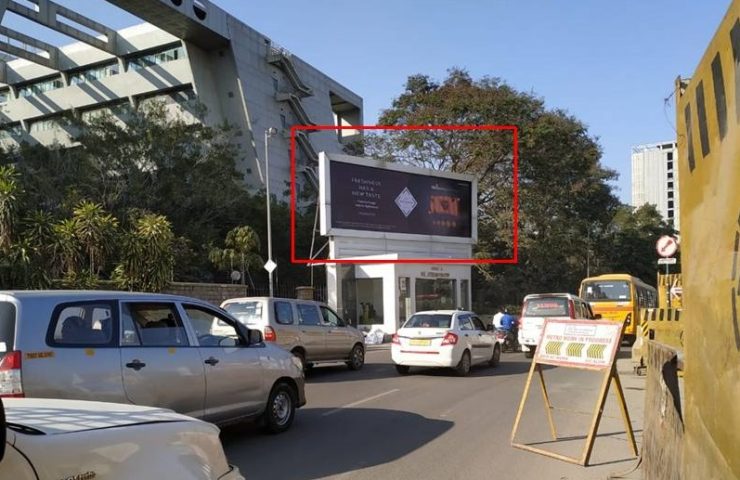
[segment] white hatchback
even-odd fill
[[[408,374],[411,367],[453,367],[460,376],[468,375],[472,365],[485,364],[494,367],[498,365],[501,353],[501,347],[491,327],[487,328],[475,313],[467,311],[440,310],[419,312],[410,317],[393,337],[391,350],[393,361],[399,374]]]

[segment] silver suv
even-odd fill
[[[225,300],[220,306],[250,328],[257,328],[262,331],[265,341],[273,342],[294,354],[307,369],[318,363],[345,362],[351,370],[359,370],[364,365],[364,335],[357,329],[346,324],[331,308],[319,302],[294,299],[262,297],[246,297]]]
[[[264,341],[258,330],[249,330],[222,310],[193,298],[155,294],[90,291],[0,291],[0,395],[103,401],[170,408],[180,413],[221,424],[259,417],[266,428],[275,433],[286,430],[292,423],[296,408],[305,404],[304,381],[301,363],[288,353]]]

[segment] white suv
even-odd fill
[[[468,311],[439,310],[419,312],[411,316],[393,337],[391,349],[393,361],[399,374],[408,374],[411,366],[428,367],[453,367],[459,375],[463,376],[468,374],[472,365],[485,364],[494,367],[498,365],[501,353],[501,345],[496,340],[491,326],[487,328],[475,313]]]
[[[548,293],[546,294],[530,294],[524,298],[522,311],[519,322],[518,333],[518,340],[522,350],[527,358],[532,358],[540,339],[546,318],[575,319],[587,319],[591,320],[600,318],[600,315],[594,315],[589,304],[581,298],[569,293]]]

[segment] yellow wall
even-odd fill
[[[685,414],[684,479],[740,478],[740,255],[737,250],[740,239],[740,117],[739,93],[740,71],[736,72],[730,32],[735,26],[737,55],[740,55],[740,0],[734,0],[693,76],[685,87],[677,83],[677,123],[679,148],[680,208],[683,287],[683,314],[686,363],[685,382],[686,401]],[[724,102],[718,94],[711,66],[717,54],[721,65],[725,95]],[[718,96],[725,109],[726,127],[724,138],[720,138],[720,127],[715,100]],[[706,127],[706,139],[703,152],[700,123],[703,117]],[[705,115],[700,111],[699,90],[703,87]],[[690,109],[690,131],[686,130],[686,106]],[[689,165],[693,154],[693,168]]]

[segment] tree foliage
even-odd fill
[[[123,248],[121,258],[113,273],[113,279],[121,289],[160,292],[172,279],[172,275],[174,259],[173,250],[174,237],[170,223],[165,216],[148,213],[133,212],[130,219],[131,229],[122,239]]]
[[[221,270],[232,271],[237,267],[240,273],[241,284],[245,284],[247,278],[249,278],[251,286],[254,286],[250,273],[250,268],[259,269],[263,263],[263,259],[259,256],[260,242],[259,238],[254,230],[249,226],[241,226],[235,228],[228,232],[225,241],[226,248],[213,248],[209,255],[210,260]]]
[[[546,108],[543,100],[532,94],[517,91],[498,79],[486,77],[475,81],[465,70],[452,69],[444,80],[439,83],[424,75],[410,76],[404,90],[381,115],[380,123],[386,125],[517,125],[519,133],[519,172],[518,265],[476,268],[474,298],[481,299],[478,307],[486,311],[498,306],[518,304],[525,294],[548,291],[575,291],[586,272],[619,271],[641,275],[648,282],[655,276],[643,267],[653,260],[645,246],[655,241],[652,232],[666,230],[659,217],[635,213],[651,226],[643,231],[624,227],[618,235],[613,235],[613,226],[623,221],[615,216],[632,217],[631,208],[621,206],[610,184],[618,175],[600,164],[601,149],[584,124],[563,110]],[[513,253],[513,140],[510,132],[426,130],[391,130],[378,137],[365,139],[365,151],[376,157],[434,169],[472,174],[478,179],[479,237],[475,255],[482,258],[510,258]],[[610,249],[595,248],[605,243],[619,241],[637,257],[626,254],[619,260]]]

